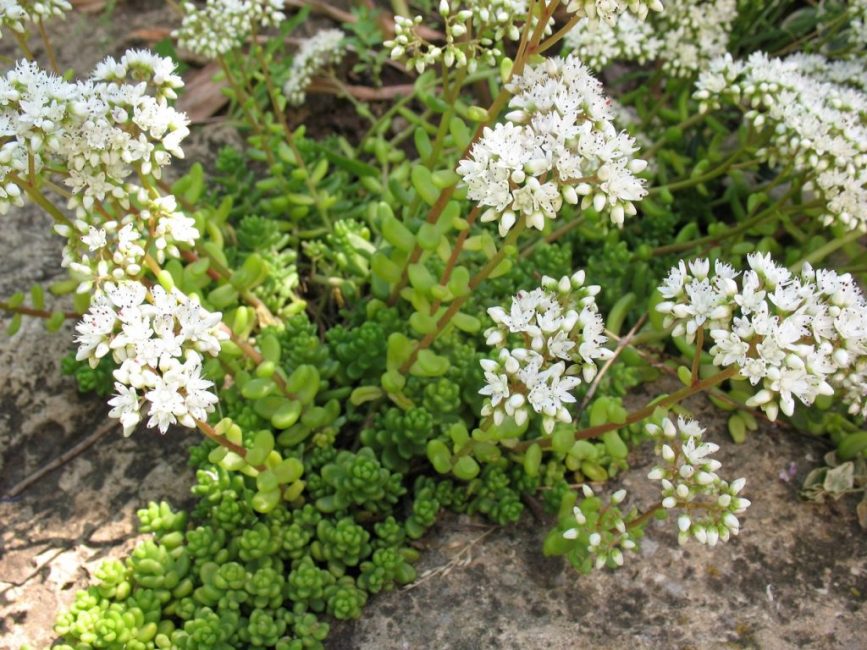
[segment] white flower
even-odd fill
[[[624,15],[627,11],[632,13],[640,20],[644,20],[650,11],[659,12],[663,11],[663,3],[659,0],[569,0],[565,11],[582,16],[586,16],[591,19],[596,18],[603,20],[613,25],[619,16]]]
[[[211,390],[213,383],[202,378],[202,361],[200,353],[219,354],[220,342],[228,338],[221,325],[219,313],[210,313],[193,300],[176,291],[168,292],[157,285],[149,290],[139,281],[105,282],[104,293],[95,295],[90,308],[77,326],[79,348],[77,359],[87,359],[94,368],[101,358],[110,353],[119,367],[114,371],[116,394],[109,403],[113,408],[110,415],[121,420],[126,435],[132,432],[140,418],[140,390],[145,401],[150,403],[148,426],[156,426],[164,433],[170,424],[178,423],[193,428],[198,420],[205,420],[218,400]]]
[[[657,60],[661,61],[664,71],[676,76],[687,77],[708,67],[713,60],[726,52],[732,24],[737,15],[736,0],[715,0],[697,3],[693,0],[666,0],[664,12],[652,15],[646,23],[642,14],[624,13],[622,7],[628,3],[615,0],[601,0],[595,4],[606,4],[608,10],[604,13],[595,11],[603,20],[590,17],[581,20],[565,37],[566,46],[576,51],[593,69],[601,69],[610,61],[636,61],[640,63]]]
[[[709,329],[714,364],[720,367],[737,366],[740,375],[757,387],[756,394],[747,401],[748,406],[761,407],[772,420],[781,412],[792,416],[796,399],[808,406],[820,395],[832,395],[837,387],[843,388],[846,402],[853,405],[853,412],[861,411],[863,400],[850,376],[867,356],[867,302],[851,276],[820,270],[805,265],[798,278],[767,255],[753,253],[747,257],[750,270],[744,273],[739,286],[731,267],[716,265],[712,275],[706,260],[691,263],[688,271],[684,261],[674,267],[659,290],[667,300],[657,305],[676,335],[683,332],[691,339],[699,328]]]
[[[492,407],[496,407],[502,402],[508,399],[510,395],[508,376],[504,373],[485,370],[485,379],[487,383],[478,393],[490,397]],[[490,364],[494,363],[489,360],[485,360]],[[498,366],[494,365],[493,368],[498,369]]]
[[[114,279],[119,266],[131,278],[140,271],[144,237],[151,224],[135,224],[133,215],[115,214],[110,218],[93,210],[94,204],[108,199],[121,209],[129,208],[132,184],[128,183],[130,175],[139,172],[159,178],[161,170],[173,157],[182,155],[179,143],[188,134],[187,119],[167,103],[181,83],[170,59],[139,51],[129,51],[119,61],[109,58],[99,65],[90,79],[73,83],[40,70],[35,63],[20,61],[0,79],[0,118],[4,139],[0,152],[0,210],[23,202],[22,194],[12,188],[11,175],[28,175],[31,166],[38,175],[46,167],[62,170],[63,180],[72,193],[68,206],[76,210],[74,228],[60,226],[56,229],[68,238],[63,262],[82,283],[81,290],[86,291],[106,280]],[[121,231],[137,242],[137,248],[125,248],[119,239]]]
[[[165,434],[169,426],[176,423],[178,416],[183,416],[187,413],[183,397],[179,391],[180,386],[172,381],[167,381],[163,376],[156,376],[153,388],[145,393],[145,399],[150,403],[148,427],[157,427],[161,433]]]
[[[662,458],[663,463],[654,467],[648,475],[648,479],[661,482],[661,506],[667,509],[688,508],[677,520],[680,542],[684,543],[691,538],[713,547],[718,541],[727,541],[730,535],[737,535],[741,527],[736,515],[743,513],[750,504],[748,500],[736,496],[744,486],[745,480],[740,478],[730,484],[719,478],[717,472],[722,465],[710,456],[720,448],[716,444],[702,441],[704,431],[696,421],[687,421],[679,417],[676,425],[667,417],[662,420],[662,426],[647,424],[646,431],[656,442],[656,454]]]
[[[867,159],[864,146],[867,130],[861,116],[867,111],[867,79],[863,65],[830,61],[819,55],[796,55],[783,59],[770,58],[762,52],[755,52],[746,61],[734,62],[730,56],[721,56],[699,78],[695,95],[705,109],[726,104],[738,105],[745,110],[745,117],[752,127],[769,135],[770,144],[757,153],[759,160],[773,167],[793,166],[795,174],[806,174],[803,192],[809,200],[820,199],[824,204],[823,224],[840,223],[850,230],[867,231]]]
[[[0,26],[4,26],[18,33],[25,33],[29,27],[24,23],[34,23],[52,17],[63,17],[64,13],[72,9],[72,5],[66,0],[3,0],[0,4]]]
[[[290,104],[297,106],[304,102],[306,89],[313,77],[320,73],[325,68],[336,66],[342,59],[345,48],[343,41],[345,36],[344,32],[338,29],[329,29],[319,31],[313,36],[302,41],[293,59],[283,90],[284,95]]]
[[[666,315],[664,322],[666,327],[673,326],[672,335],[677,336],[685,336],[688,341],[692,341],[697,331],[704,328],[716,329],[718,325],[726,323],[730,320],[731,312],[730,277],[726,274],[713,280],[708,277],[709,265],[692,262],[688,271],[685,264],[682,260],[677,266],[672,268],[668,276],[659,288],[660,294],[667,299],[657,305],[656,310]]]
[[[408,17],[397,15],[394,19],[395,37],[382,43],[388,50],[392,59],[404,61],[408,69],[414,70],[420,74],[429,67],[442,65],[448,68],[463,68],[472,73],[479,64],[490,67],[495,67],[503,55],[502,41],[507,39],[515,41],[520,40],[522,24],[529,18],[531,32],[537,26],[539,18],[537,12],[530,13],[530,4],[525,0],[443,0],[438,4],[445,36],[444,42],[431,42],[422,31],[422,16]],[[550,34],[554,19],[550,16],[547,23],[541,30],[544,35]]]
[[[656,60],[663,41],[657,37],[651,21],[643,21],[629,13],[622,13],[612,24],[606,21],[582,18],[564,38],[565,45],[579,56],[589,66],[595,70],[600,70],[613,60],[644,62]]]
[[[636,214],[633,204],[646,194],[642,181],[634,175],[646,167],[643,162],[632,158],[635,148],[633,140],[615,128],[612,113],[597,81],[575,56],[547,60],[537,66],[529,66],[507,85],[512,95],[507,123],[484,129],[481,138],[474,144],[469,157],[459,163],[457,170],[467,188],[469,198],[485,208],[480,221],[498,221],[501,236],[505,236],[521,217],[529,227],[543,229],[547,220],[556,219],[564,203],[575,204],[581,199],[582,210],[592,206],[598,211],[607,213],[614,224],[621,226],[625,217]]]
[[[282,0],[206,0],[204,7],[200,8],[191,2],[184,2],[182,6],[184,15],[181,27],[173,33],[180,46],[204,57],[213,59],[225,54],[237,47],[249,36],[254,26],[265,27],[278,25],[284,18]]]
[[[123,432],[124,436],[130,436],[141,419],[140,406],[140,401],[135,389],[124,385],[123,383],[115,382],[115,389],[117,393],[113,398],[108,401],[108,404],[113,407],[109,412],[108,416],[119,419],[123,427]]]
[[[501,423],[506,416],[513,417],[521,424],[528,417],[527,406],[542,417],[543,430],[550,433],[557,422],[571,422],[568,405],[576,401],[572,391],[583,381],[591,381],[596,372],[596,361],[609,358],[614,353],[605,347],[604,325],[596,307],[595,296],[600,288],[596,286],[584,286],[584,273],[579,271],[572,276],[565,276],[559,280],[543,277],[541,287],[529,292],[520,291],[514,298],[508,312],[500,306],[487,310],[495,326],[485,332],[487,342],[499,350],[497,361],[486,359],[481,362],[487,383],[479,392],[489,398],[481,414],[493,416],[495,424]],[[507,348],[510,336],[514,336],[530,347]]]
[[[75,358],[80,361],[86,359],[94,369],[98,364],[100,359],[110,351],[110,336],[114,331],[117,320],[117,315],[107,298],[98,295],[92,302],[88,311],[76,326],[77,335],[76,342],[80,345]]]

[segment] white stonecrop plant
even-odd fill
[[[187,117],[168,104],[182,84],[171,60],[143,51],[132,50],[118,60],[110,58],[98,65],[88,81],[69,82],[39,69],[34,63],[21,61],[0,80],[0,125],[6,140],[0,148],[0,213],[24,202],[30,179],[46,170],[46,176],[58,178],[72,191],[67,206],[75,212],[71,222],[54,225],[57,233],[67,238],[62,263],[79,283],[79,292],[91,292],[103,281],[137,277],[141,272],[146,249],[153,243],[157,261],[162,262],[166,254],[178,256],[178,244],[191,245],[200,236],[193,220],[179,211],[174,197],[162,196],[129,180],[133,178],[158,177],[174,157],[184,157],[180,143],[189,132]]]
[[[771,134],[769,145],[756,153],[759,159],[777,167],[793,165],[796,172],[805,174],[808,179],[802,188],[809,194],[815,194],[824,201],[826,211],[822,219],[825,224],[839,223],[849,230],[867,231],[867,129],[863,117],[867,112],[867,93],[858,89],[866,86],[864,63],[822,65],[817,57],[792,56],[786,59],[769,58],[766,54],[757,51],[745,61],[735,61],[729,54],[717,59],[699,78],[695,95],[702,103],[702,110],[733,104],[745,108],[745,117],[755,129]]]
[[[283,0],[207,0],[202,8],[191,2],[184,2],[182,6],[184,13],[181,27],[173,32],[172,36],[177,39],[180,46],[208,59],[215,59],[240,46],[255,28],[265,28],[279,25],[285,18]]]
[[[141,278],[144,268],[180,255],[179,244],[193,245],[200,235],[193,219],[179,211],[175,197],[161,195],[153,184],[173,156],[183,157],[180,142],[189,133],[187,117],[168,105],[183,83],[170,60],[142,51],[128,51],[120,60],[106,59],[85,82],[69,82],[39,69],[34,63],[21,61],[0,80],[0,126],[5,140],[0,148],[1,210],[23,203],[25,196],[45,201],[33,179],[59,178],[71,189],[68,206],[75,214],[71,220],[57,210],[55,231],[67,238],[62,263],[78,283],[78,291],[92,294],[89,308],[76,327],[77,358],[95,366],[109,354],[118,366],[114,373],[116,394],[110,401],[110,416],[120,420],[128,436],[146,413],[149,425],[164,433],[172,423],[192,427],[207,418],[217,401],[212,382],[202,377],[202,354],[216,355],[228,334],[219,313],[210,313],[179,291],[146,284]]]
[[[504,54],[498,44],[507,39],[518,41],[521,36],[520,24],[527,19],[530,4],[525,0],[440,0],[437,7],[442,21],[445,34],[445,43],[433,43],[419,33],[424,18],[419,15],[412,18],[395,15],[395,36],[382,44],[389,50],[391,59],[404,61],[408,67],[422,74],[426,68],[442,64],[447,68],[463,69],[472,74],[479,65],[495,67]],[[544,29],[544,34],[550,34],[554,21],[550,18]],[[531,29],[535,28],[539,19],[535,14],[531,19]]]
[[[40,69],[34,62],[21,61],[0,80],[0,127],[4,140],[0,150],[0,213],[5,213],[11,205],[22,205],[21,181],[41,172],[43,168],[59,169],[65,183],[72,192],[71,207],[89,209],[95,202],[110,197],[128,206],[129,190],[126,180],[134,171],[159,177],[161,168],[170,163],[172,156],[183,157],[180,141],[189,133],[187,117],[169,105],[167,101],[182,84],[169,60],[144,52],[130,51],[119,62],[110,58],[98,66],[90,79],[73,83]]]
[[[659,424],[647,424],[646,431],[656,441],[655,452],[662,462],[653,467],[648,476],[649,480],[659,481],[661,488],[661,506],[668,511],[679,509],[684,511],[678,518],[679,541],[681,545],[691,538],[713,547],[720,541],[726,541],[741,530],[738,517],[749,507],[751,501],[738,496],[745,484],[745,479],[739,478],[730,483],[721,479],[717,474],[722,464],[711,457],[720,447],[714,443],[702,441],[704,431],[697,421],[688,421],[678,416],[676,424],[666,416]]]
[[[660,28],[662,47],[659,55],[663,62],[663,69],[675,76],[689,77],[706,68],[710,61],[726,53],[733,23],[737,15],[737,0],[713,0],[702,2],[691,0],[669,0]]]
[[[606,566],[619,567],[624,565],[624,552],[633,552],[637,550],[641,533],[639,527],[629,527],[628,515],[624,515],[619,506],[626,498],[626,490],[622,489],[611,495],[607,504],[603,506],[600,498],[596,497],[590,485],[584,484],[582,490],[584,498],[581,503],[572,508],[576,526],[563,531],[563,537],[570,540],[575,540],[582,545],[582,549],[597,570]]]
[[[306,91],[313,77],[325,69],[339,64],[345,52],[344,32],[338,29],[328,29],[319,31],[313,36],[302,41],[293,59],[283,89],[283,93],[290,105],[299,106],[305,101]]]
[[[482,416],[491,416],[495,424],[501,424],[506,417],[511,417],[520,425],[527,421],[531,411],[542,416],[543,429],[550,434],[557,422],[571,422],[572,418],[567,405],[576,401],[571,391],[583,381],[592,381],[597,371],[596,361],[609,359],[613,353],[605,347],[604,325],[595,301],[599,286],[584,286],[585,274],[581,270],[571,277],[565,276],[558,281],[544,276],[541,288],[516,294],[508,311],[498,306],[487,310],[495,325],[485,332],[487,343],[499,350],[495,360],[488,359],[481,361],[487,384],[479,392],[489,398],[482,409]],[[521,344],[510,348],[513,341]]]
[[[712,274],[708,260],[700,259],[675,266],[659,290],[665,300],[656,306],[675,336],[683,335],[691,342],[699,330],[707,330],[713,342],[713,363],[720,368],[737,367],[739,376],[758,388],[747,402],[747,406],[761,408],[773,421],[780,411],[789,416],[794,412],[795,398],[810,406],[819,395],[835,395],[838,389],[853,413],[866,412],[867,384],[861,381],[867,362],[867,301],[851,276],[830,270],[815,270],[807,264],[798,275],[776,264],[769,255],[754,253],[748,256],[749,269],[740,276],[729,266],[717,260]]]
[[[655,61],[659,56],[663,43],[657,34],[651,21],[641,21],[632,14],[623,12],[612,25],[606,21],[582,18],[564,38],[564,43],[567,49],[574,52],[579,58],[593,70],[600,70],[612,61],[636,61],[643,64],[649,61]]]
[[[18,33],[25,33],[28,29],[27,23],[34,23],[54,17],[63,17],[64,13],[72,9],[71,3],[66,0],[0,0],[0,27],[6,27]]]
[[[76,327],[78,348],[76,357],[95,367],[103,357],[110,354],[119,367],[114,372],[116,394],[108,403],[113,407],[109,415],[121,421],[125,435],[131,435],[147,408],[148,427],[157,427],[164,434],[172,423],[195,428],[197,420],[205,420],[217,401],[211,382],[202,378],[202,354],[217,355],[220,350],[220,342],[229,336],[221,325],[221,313],[209,313],[195,301],[176,290],[166,291],[158,285],[148,288],[141,282],[127,280],[116,284],[106,283],[103,291],[95,296],[88,311]]]
[[[643,21],[650,11],[663,12],[663,3],[659,0],[569,0],[565,4],[567,12],[592,19],[600,19],[612,25],[617,21],[618,17],[628,12],[635,15],[638,19]],[[667,0],[666,5],[671,1]]]
[[[637,213],[633,203],[645,197],[644,182],[635,175],[645,169],[647,162],[632,157],[636,150],[634,140],[614,126],[612,112],[598,81],[574,55],[564,58],[551,58],[513,78],[507,87],[513,95],[506,122],[484,130],[482,137],[473,145],[469,158],[461,161],[457,170],[468,190],[468,197],[485,208],[480,221],[498,221],[500,235],[505,236],[521,217],[527,226],[541,230],[548,221],[556,218],[564,202],[607,213],[614,225],[621,226],[625,217]]]
[[[704,2],[692,0],[667,0],[664,13],[646,22],[642,22],[629,13],[618,14],[613,22],[583,19],[566,35],[565,42],[568,49],[575,51],[593,70],[599,70],[610,61],[635,61],[642,63],[660,60],[665,71],[675,76],[688,77],[706,68],[712,60],[726,52],[733,22],[737,15],[736,0],[715,0]]]

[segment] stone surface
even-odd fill
[[[639,555],[628,556],[623,569],[580,576],[561,559],[543,557],[540,550],[547,526],[527,514],[516,528],[487,530],[464,518],[448,517],[429,536],[418,570],[432,573],[416,585],[375,599],[361,620],[338,628],[329,646],[330,650],[427,649],[475,650],[480,648],[572,650],[578,648],[863,648],[867,643],[867,562],[867,541],[854,516],[854,500],[816,506],[798,499],[798,483],[821,456],[823,447],[814,441],[770,429],[752,436],[740,447],[728,442],[721,417],[710,417],[708,438],[723,444],[719,455],[726,475],[747,477],[746,495],[754,503],[743,518],[744,530],[731,542],[710,550],[695,543],[679,547],[673,521],[652,523]],[[632,469],[611,485],[627,488],[630,502],[646,506],[659,498],[645,477],[653,460],[647,446],[631,454]],[[792,482],[784,482],[778,475],[793,461],[799,472]]]

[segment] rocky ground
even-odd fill
[[[579,576],[560,560],[543,558],[539,550],[547,525],[527,514],[517,527],[492,529],[479,520],[448,516],[430,533],[418,568],[423,579],[409,588],[372,599],[360,621],[336,626],[327,646],[332,650],[655,648],[867,648],[867,537],[858,526],[851,499],[823,505],[801,502],[797,490],[806,473],[821,461],[823,444],[772,428],[760,431],[739,447],[728,443],[723,420],[706,412],[709,437],[724,445],[719,455],[729,473],[749,479],[746,494],[755,503],[745,517],[742,536],[716,549],[677,545],[671,521],[652,524],[642,549],[621,571]],[[167,499],[176,505],[189,504],[190,471],[185,466],[185,446],[196,434],[175,431],[166,436],[143,431],[124,439],[116,426],[96,443],[13,498],[5,496],[15,484],[96,431],[110,427],[102,400],[78,394],[73,381],[59,373],[59,360],[72,341],[71,323],[57,335],[47,334],[38,322],[27,321],[18,335],[0,341],[0,650],[50,646],[52,621],[105,557],[122,557],[136,543],[134,512],[149,500]],[[0,297],[59,277],[60,239],[49,234],[49,219],[30,207],[3,216],[4,234],[0,242]],[[85,71],[106,52],[121,52],[130,29],[171,24],[162,4],[120,4],[109,19],[74,14],[57,31],[60,57]],[[633,468],[619,481],[637,503],[651,503],[655,497],[645,478],[650,460],[646,448],[632,454]],[[191,158],[225,136],[211,127],[197,133]],[[707,404],[698,399],[689,407],[703,413]]]

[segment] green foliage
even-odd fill
[[[78,386],[78,390],[83,393],[92,391],[102,396],[110,394],[114,389],[114,381],[112,373],[116,367],[110,357],[103,357],[94,369],[85,361],[77,361],[74,352],[70,352],[61,359],[61,370],[64,375],[73,376]]]

